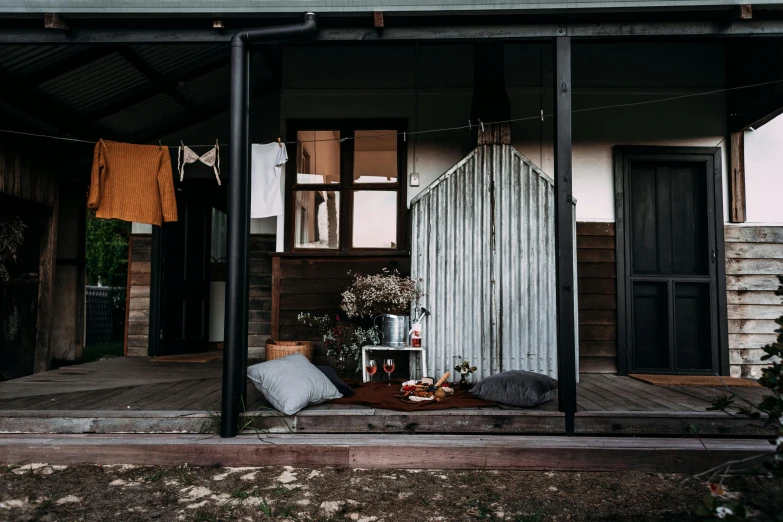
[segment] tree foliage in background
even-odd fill
[[[87,217],[86,238],[86,277],[88,285],[94,286],[98,285],[114,287],[126,287],[128,263],[128,249],[130,229],[130,224],[121,220],[96,218],[94,210],[90,210]]]
[[[99,285],[110,287],[111,311],[113,327],[113,333],[112,340],[117,341],[121,340],[124,334],[126,290],[128,265],[128,252],[130,232],[130,223],[114,219],[101,219],[96,217],[94,211],[90,210],[87,215],[86,238],[86,274],[87,284],[92,286]]]

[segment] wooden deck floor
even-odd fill
[[[198,431],[210,416],[208,412],[220,409],[222,362],[192,363],[154,362],[146,358],[119,358],[64,368],[0,384],[0,431],[62,432],[71,433],[81,430],[115,431]],[[732,417],[724,413],[706,411],[713,397],[728,394],[725,388],[650,385],[628,377],[600,374],[582,374],[578,388],[577,432],[588,434],[616,434],[685,435],[694,423],[702,433],[716,435],[757,435],[762,433],[756,425],[741,417]],[[531,409],[489,408],[403,413],[360,406],[328,404],[311,407],[290,418],[270,413],[261,395],[250,384],[246,410],[257,418],[257,425],[266,430],[308,433],[418,432],[477,433],[562,433],[564,423],[555,401]],[[757,404],[765,390],[759,388],[735,388],[736,395]]]

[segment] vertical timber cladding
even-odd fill
[[[275,251],[276,245],[275,235],[250,235],[249,309],[248,314],[248,352],[257,357],[264,357],[265,341],[271,336],[272,302],[272,259],[269,254]]]
[[[578,222],[576,226],[578,289],[580,371],[586,373],[617,373],[617,300],[616,265],[615,224],[600,222]]]
[[[132,234],[130,248],[130,258],[127,295],[127,319],[126,330],[127,334],[125,356],[148,356],[150,294],[151,270],[151,252],[152,238],[151,234]]]
[[[761,369],[766,365],[759,359],[764,354],[761,348],[776,339],[774,332],[777,326],[774,320],[783,315],[783,297],[774,294],[780,284],[776,276],[783,275],[783,226],[742,226],[726,224],[724,230],[726,265],[727,308],[730,370],[731,376],[759,378]]]
[[[424,326],[424,342],[428,351],[429,373],[439,375],[453,368],[456,356],[468,359],[476,366],[480,377],[511,369],[525,369],[557,377],[554,217],[554,182],[510,145],[480,146],[414,198],[411,205],[412,257],[412,277],[420,279],[424,294],[415,305],[426,307],[431,313]]]

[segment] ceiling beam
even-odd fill
[[[387,27],[381,32],[372,27],[364,28],[326,28],[319,30],[316,41],[463,41],[493,39],[516,40],[550,38],[560,36],[570,36],[578,39],[603,38],[618,38],[637,39],[643,37],[714,37],[783,36],[783,20],[752,20],[723,21],[709,20],[661,22],[629,22],[566,24],[522,24],[455,26],[424,25],[417,27]],[[65,34],[56,31],[0,29],[0,44],[90,44],[94,45],[147,43],[152,44],[209,43],[228,43],[234,33],[209,29],[169,29],[165,30],[143,29],[75,29]]]
[[[83,117],[49,96],[36,87],[27,83],[23,78],[18,77],[8,71],[0,69],[0,78],[4,78],[0,85],[0,100],[22,112],[58,130],[60,134],[91,140],[96,140],[102,137],[115,138],[118,137],[100,125],[82,125]]]
[[[118,51],[127,61],[151,82],[160,92],[165,93],[182,106],[185,110],[194,115],[198,114],[199,110],[197,106],[192,102],[179,90],[178,86],[167,81],[151,66],[145,61],[135,52],[128,47],[124,47]]]
[[[86,116],[88,120],[94,123],[110,116],[127,108],[150,99],[164,92],[159,85],[155,84],[153,86],[147,87],[120,98],[97,110]],[[166,80],[166,85],[171,88],[175,88],[181,82],[188,82],[204,76],[229,65],[228,47],[225,52],[220,57],[211,61],[204,63],[196,68],[192,69],[181,75],[175,80]]]

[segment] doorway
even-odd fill
[[[615,177],[617,201],[617,257],[619,369],[621,373],[661,373],[702,374],[727,373],[727,350],[725,284],[720,149],[681,147],[616,147],[615,152]]]
[[[214,185],[214,180],[190,180],[186,187],[178,186],[176,192],[178,218],[177,222],[168,222],[153,231],[151,299],[150,308],[150,356],[191,354],[209,351],[210,283],[212,279],[211,242],[212,206],[222,207],[223,191]]]

